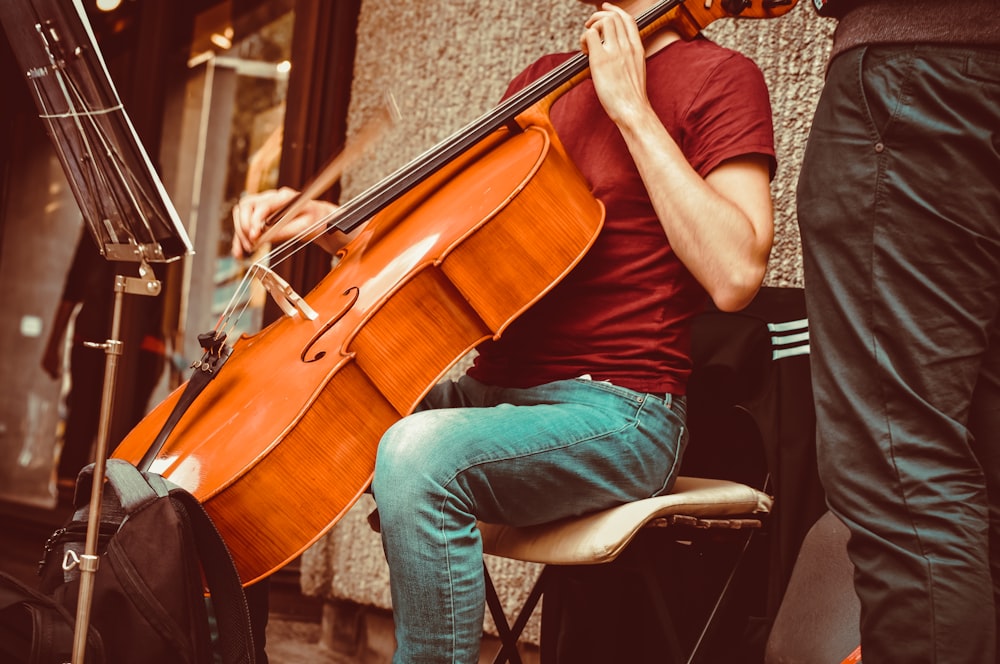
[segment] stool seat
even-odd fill
[[[747,485],[727,480],[679,477],[670,494],[623,504],[606,510],[529,527],[516,527],[480,522],[484,552],[492,555],[529,562],[557,565],[585,565],[606,563],[615,559],[626,547],[640,529],[661,519],[663,525],[686,525],[704,528],[752,528],[761,526],[759,519],[737,517],[767,514],[772,506],[772,497]]]

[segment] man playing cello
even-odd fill
[[[379,511],[383,543],[389,566],[397,644],[394,662],[478,662],[486,595],[477,520],[522,526],[557,520],[670,491],[686,442],[684,389],[690,370],[690,322],[710,298],[721,310],[737,310],[749,303],[762,283],[774,234],[769,183],[775,167],[770,104],[762,75],[751,61],[702,37],[686,41],[668,27],[642,42],[633,17],[656,4],[655,0],[621,0],[600,5],[586,23],[580,46],[588,54],[591,77],[565,93],[552,108],[551,119],[560,140],[607,211],[606,223],[593,247],[567,277],[495,339],[480,344],[474,365],[459,379],[438,384],[415,412],[392,425],[380,441],[372,489]],[[297,193],[284,189],[245,198],[234,211],[234,253],[241,256],[260,238],[264,220]],[[541,58],[512,81],[507,94],[513,94],[573,55],[555,54]],[[331,211],[331,205],[314,200],[283,228],[281,238],[291,237]],[[328,232],[315,240],[333,252],[346,238]]]

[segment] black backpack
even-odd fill
[[[98,539],[99,566],[94,579],[89,623],[92,632],[85,658],[87,664],[143,664],[190,663],[254,664],[255,660],[249,613],[245,596],[229,551],[200,503],[191,494],[156,474],[141,472],[124,460],[108,459]],[[40,592],[29,595],[9,584],[0,590],[0,652],[6,662],[42,664],[69,662],[80,582],[79,566],[73,563],[84,553],[93,470],[92,464],[79,473],[73,518],[48,539],[40,571]],[[31,630],[8,642],[8,634],[25,625],[25,613],[31,617]]]
[[[0,661],[5,663],[58,664],[70,662],[73,648],[75,615],[53,599],[7,574],[0,571]],[[94,626],[90,624],[87,640],[87,646],[84,656],[86,664],[106,664],[107,660],[101,638]]]

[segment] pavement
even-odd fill
[[[320,623],[271,617],[267,632],[267,644],[268,664],[348,664],[349,660],[343,659],[321,643],[321,630]]]

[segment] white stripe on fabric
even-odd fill
[[[776,336],[771,336],[771,341],[773,345],[780,345],[804,342],[809,340],[809,332],[807,331],[801,333],[788,335]]]
[[[805,318],[792,321],[777,323],[768,323],[767,326],[771,332],[784,332],[792,330],[807,329],[808,327],[808,319]]]
[[[772,359],[777,360],[788,357],[810,354],[810,348],[809,343],[801,346],[797,346],[779,349],[775,349],[772,353]]]

